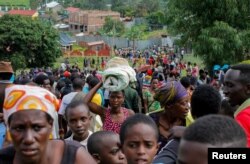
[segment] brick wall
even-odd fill
[[[109,16],[113,19],[119,20],[120,18],[120,14],[117,12],[106,11],[92,10],[84,10],[86,11],[82,11],[74,13],[69,13],[69,24],[72,25],[80,25],[84,26],[84,28],[83,32],[92,33],[90,32],[95,32],[103,26],[105,22],[105,18]],[[75,27],[71,27],[71,30],[75,31],[79,31],[80,27],[77,28],[79,29],[75,29]],[[86,31],[85,29],[86,26]]]

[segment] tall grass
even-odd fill
[[[21,6],[30,7],[30,0],[0,0],[0,5],[3,6],[7,5],[8,6]]]

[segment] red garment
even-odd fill
[[[104,60],[101,64],[102,69],[104,69],[106,65],[106,62]]]
[[[152,69],[148,69],[147,71],[147,75],[152,76],[153,72]]]
[[[71,75],[71,73],[67,71],[65,71],[63,75],[65,76],[63,77],[70,77]]]
[[[241,125],[245,132],[247,137],[247,147],[250,147],[250,121],[249,123],[250,119],[250,106],[245,107],[247,108],[241,109],[241,111],[235,116],[235,120]]]
[[[163,64],[168,64],[168,60],[167,57],[164,57],[163,60]]]
[[[121,122],[117,123],[118,122],[113,122],[111,116],[110,112],[110,108],[108,108],[105,113],[105,118],[103,126],[103,130],[110,131],[112,131],[118,134],[120,133],[120,129],[122,124],[129,116],[128,109],[124,108],[122,108],[122,109],[124,116],[123,120]]]
[[[149,63],[150,65],[154,65],[154,61],[155,62],[153,57],[150,57],[149,59]]]

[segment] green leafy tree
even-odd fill
[[[41,5],[43,1],[41,0],[30,0],[30,5],[31,9],[37,9],[40,5],[41,7]]]
[[[120,12],[121,16],[121,17],[125,17],[127,16],[131,17],[135,15],[135,11],[137,2],[138,0],[133,1],[133,4],[131,0],[112,0],[110,1],[112,6],[111,7],[112,10],[115,11]]]
[[[126,33],[125,35],[128,39],[133,41],[133,49],[135,49],[135,41],[141,39],[143,34],[143,30],[144,32],[146,27],[144,26],[132,26]]]
[[[136,16],[142,17],[146,16],[151,13],[155,12],[159,10],[159,0],[144,0],[140,1],[136,7]]]
[[[120,21],[119,20],[115,20],[109,17],[106,17],[105,19],[105,23],[102,29],[101,30],[102,32],[101,33],[105,35],[114,36],[112,37],[116,36],[120,36],[124,33],[125,29],[125,28],[124,24]]]
[[[25,66],[30,67],[39,66],[37,67],[47,66],[51,66],[55,62],[56,58],[60,56],[61,54],[59,41],[59,37],[57,31],[49,24],[44,23],[39,20],[26,17],[5,15],[0,18],[0,60],[9,60],[15,65],[16,69],[21,68]]]
[[[165,23],[165,16],[163,12],[159,11],[152,13],[147,16],[146,18],[150,27],[153,29],[158,29],[162,28]]]
[[[220,21],[216,21],[213,26],[208,28],[202,29],[201,33],[198,38],[197,41],[198,44],[195,45],[196,54],[200,56],[201,56],[208,66],[212,66],[219,63],[220,61],[220,64],[227,63],[235,63],[239,61],[243,60],[243,55],[239,55],[243,53],[242,52],[241,45],[242,47],[242,42],[238,33],[237,34],[237,30],[233,28],[226,23]]]
[[[98,9],[103,10],[101,9],[106,9],[106,1],[104,0],[72,0],[74,1],[70,0],[64,0],[64,6],[66,7],[71,6],[78,7],[84,9]]]
[[[126,5],[124,1],[122,0],[111,0],[111,10],[115,11],[120,12],[122,18],[123,16],[124,18],[125,13]]]
[[[106,9],[106,4],[104,0],[85,0],[85,6],[83,7],[90,9]]]
[[[244,39],[247,40],[249,32],[250,22],[249,16],[250,10],[250,0],[229,0],[225,1],[207,0],[168,0],[168,8],[166,9],[166,13],[168,26],[168,30],[174,34],[181,36],[182,43],[185,44],[191,42],[193,46],[195,55],[202,56],[206,65],[211,68],[213,63],[221,64],[225,64],[222,62],[228,62],[229,64],[237,62],[241,60],[245,57],[244,52],[248,51],[247,44],[244,43]]]

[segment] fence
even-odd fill
[[[128,38],[115,37],[103,36],[97,36],[87,35],[85,36],[77,36],[76,39],[77,42],[82,42],[80,41],[89,42],[93,42],[102,40],[111,47],[115,46],[118,48],[133,47],[133,41],[128,39]],[[167,45],[171,47],[173,46],[174,39],[170,37],[165,37],[167,38],[155,38],[147,40],[138,40],[134,41],[135,47],[137,49],[143,49],[153,46],[151,45],[165,46]]]

